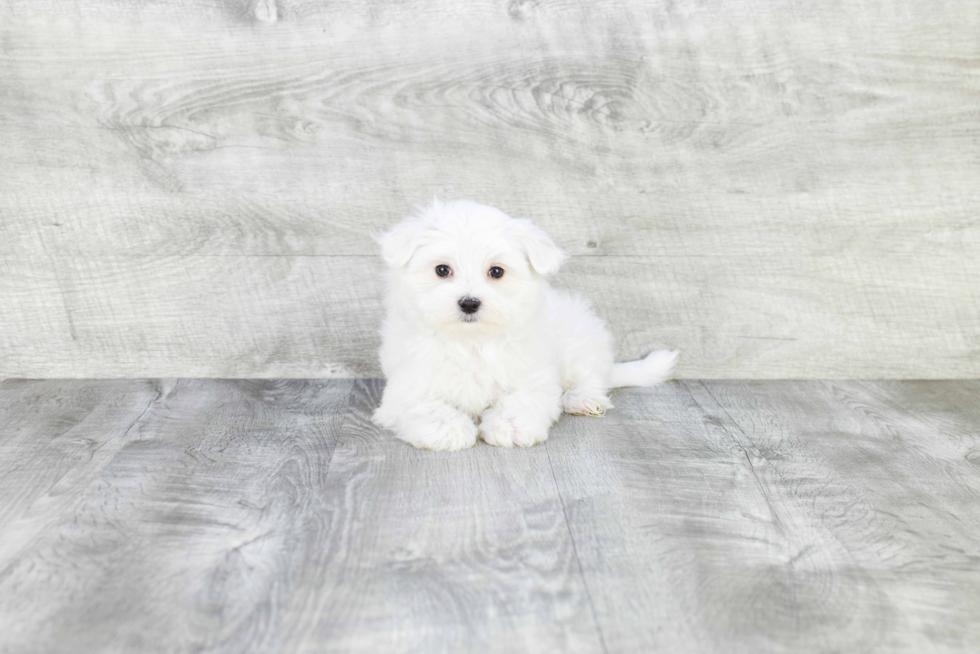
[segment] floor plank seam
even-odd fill
[[[722,411],[731,423],[742,435],[746,442],[750,445],[781,480],[786,482],[787,480],[778,469],[752,441],[741,426],[721,404],[702,381],[696,379],[696,383],[700,385]],[[751,460],[751,456],[743,443],[738,440],[725,425],[720,425],[725,433],[747,458],[750,468],[757,481],[760,481]],[[711,415],[698,400],[691,391],[686,381],[683,385],[690,395],[692,399],[704,413],[706,415]]]
[[[780,530],[785,532],[784,523],[775,506],[765,485],[759,477],[749,452],[743,444],[733,436],[727,425],[720,425],[721,428],[746,459],[749,469],[760,491],[765,499],[771,513],[778,524]],[[705,391],[715,402],[731,423],[742,435],[745,439],[780,479],[785,483],[786,480],[780,472],[764,454],[754,444],[742,428],[705,385],[699,379],[696,383],[700,384]],[[706,416],[710,414],[692,393],[686,382],[684,386],[695,403]]]
[[[569,536],[580,577],[584,587],[603,654],[608,654],[608,651],[589,587],[579,555],[578,550],[568,517],[563,497],[558,484],[547,441],[544,445],[549,464],[549,469],[552,475],[554,485],[562,510],[562,514],[566,525],[566,529]]]
[[[351,385],[351,388],[342,407],[344,417],[337,431],[337,435],[335,440],[323,473],[323,478],[326,479],[329,475],[336,451],[340,444],[349,420],[350,420],[352,412],[349,411],[355,394],[357,390],[359,379],[354,379]]]
[[[162,386],[157,389],[157,394],[148,404],[139,415],[122,433],[120,438],[123,442],[119,450],[114,453],[105,463],[104,467],[108,467],[119,453],[125,446],[126,440],[135,427],[139,426],[143,422],[144,418],[151,409],[162,400],[169,396],[176,386],[176,381],[174,386],[167,390]],[[53,489],[57,487],[63,478],[74,471],[68,468],[64,473],[56,478],[49,486],[45,492],[45,495],[49,495]],[[101,451],[116,439],[107,439],[91,452],[90,458],[94,458],[97,453]],[[78,424],[72,426],[69,432],[76,428]]]
[[[765,462],[782,483],[791,485],[791,480],[787,479],[779,469],[756,445],[737,421],[718,400],[702,380],[697,381],[739,432]],[[775,511],[771,498],[762,481],[758,476],[752,463],[748,452],[743,445],[736,440],[729,429],[722,425],[725,432],[742,451],[748,459],[751,471],[775,519],[779,521],[780,530],[786,533],[785,526],[781,517]],[[824,527],[836,543],[846,552],[848,557],[854,557],[854,552],[831,529],[827,528],[822,517],[811,513],[812,517]],[[704,409],[691,392],[689,387],[685,384],[686,388],[698,406]]]
[[[123,433],[123,439],[130,435],[133,429],[141,424],[145,416],[153,407],[172,393],[179,383],[179,377],[169,389],[165,388],[158,380],[154,380],[154,385],[158,386],[156,397],[151,400],[147,406],[136,419]],[[106,445],[110,441],[105,441],[96,451]]]
[[[109,466],[125,445],[126,440],[133,428],[140,424],[149,411],[161,400],[168,396],[173,389],[166,389],[159,387],[156,395],[141,412],[139,416],[124,430],[118,439],[122,441],[124,445],[105,462],[103,468]],[[30,541],[22,546],[17,553],[9,558],[8,565],[0,569],[0,583],[11,573],[14,567],[19,561],[22,553],[29,548],[32,543],[44,537],[51,529],[56,527],[56,522],[54,518],[49,523],[40,528]],[[75,471],[69,468],[47,485],[42,497],[48,497],[51,493],[66,476]],[[102,450],[115,439],[107,439],[91,452],[90,458],[94,458],[97,453]],[[77,496],[72,503],[64,510],[68,510],[76,505],[79,500]],[[79,422],[62,434],[66,434],[77,428]],[[90,487],[97,477],[93,477],[84,488]],[[89,414],[94,412],[94,408]]]

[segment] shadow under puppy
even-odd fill
[[[677,358],[677,351],[655,351],[642,360],[614,364],[612,335],[583,298],[551,288],[544,277],[556,273],[566,257],[545,232],[527,220],[511,218],[495,208],[467,201],[437,202],[418,210],[378,238],[389,273],[380,357],[387,384],[373,420],[415,447],[437,450],[458,450],[474,445],[478,436],[496,447],[530,446],[547,440],[549,427],[564,413],[601,417],[611,405],[607,394],[613,387],[650,385],[669,379]]]

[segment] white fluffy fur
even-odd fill
[[[494,208],[467,201],[434,202],[378,237],[383,257],[390,269],[380,357],[387,384],[374,421],[416,447],[437,450],[457,450],[473,446],[478,437],[490,444],[504,447],[533,445],[547,440],[549,429],[562,412],[599,417],[611,406],[607,393],[612,387],[653,384],[668,379],[678,356],[674,351],[656,351],[640,361],[614,364],[612,336],[583,298],[551,288],[544,277],[557,271],[566,256],[543,231],[526,220],[515,219]],[[468,317],[457,304],[463,297],[477,298],[482,302],[477,312]],[[434,270],[442,263],[454,271],[447,277],[439,277]],[[494,280],[487,273],[492,266],[504,268],[504,276]]]

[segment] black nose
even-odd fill
[[[479,299],[470,297],[464,297],[459,300],[458,304],[463,312],[467,314],[473,314],[479,309],[481,302]]]

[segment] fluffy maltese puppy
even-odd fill
[[[478,437],[495,447],[530,446],[547,440],[549,428],[563,413],[600,417],[610,407],[609,390],[614,387],[651,385],[668,379],[678,356],[675,351],[655,351],[642,360],[614,364],[613,338],[583,298],[551,288],[545,278],[557,272],[566,256],[544,231],[526,220],[512,218],[497,209],[468,201],[436,202],[403,220],[377,239],[389,271],[380,360],[387,384],[373,420],[413,446],[434,450],[457,450],[473,446]]]

